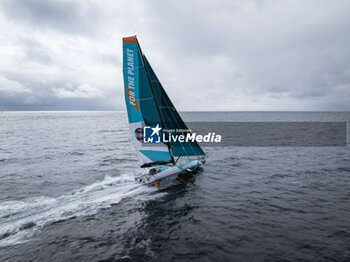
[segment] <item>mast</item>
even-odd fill
[[[154,100],[159,117],[162,127],[165,128],[164,121],[163,119],[160,111],[158,102],[156,97],[155,92],[150,76],[149,71],[146,65],[142,51],[136,36],[135,34],[135,37],[137,45],[142,61],[143,64],[146,72],[147,78],[149,82]],[[172,164],[175,165],[175,161],[172,153],[171,148],[169,141],[166,142],[171,159]]]

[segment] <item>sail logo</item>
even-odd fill
[[[132,105],[138,112],[139,110],[139,109],[137,101],[135,95],[135,79],[134,75],[135,75],[134,69],[135,71],[134,64],[134,50],[130,49],[127,49],[127,79],[126,92],[130,105]]]
[[[128,99],[131,105],[138,111],[139,111],[138,105],[135,97],[135,92],[130,90],[130,89],[127,85],[126,87]]]
[[[158,123],[156,127],[146,126],[144,128],[144,132],[143,143],[160,143],[160,133],[161,127],[160,129],[159,125]]]

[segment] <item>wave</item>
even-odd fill
[[[132,197],[138,200],[146,200],[157,196],[157,194],[149,194],[154,191],[151,188],[134,183],[133,176],[127,175],[115,177],[107,176],[102,180],[57,198],[44,197],[30,198],[23,201],[9,201],[0,203],[0,246],[6,246],[21,243],[27,241],[37,231],[42,229],[45,225],[79,216],[86,216],[94,214],[103,208],[107,208],[127,197]]]

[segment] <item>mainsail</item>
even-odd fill
[[[163,129],[176,129],[187,130],[187,127],[170,100],[147,59],[142,52],[136,36],[123,38],[123,71],[125,91],[125,97],[128,116],[134,144],[138,152],[138,156],[142,167],[172,163],[174,164],[174,156],[201,156],[205,155],[203,151],[197,143],[192,141],[179,143],[179,141],[147,145],[143,143],[143,126],[154,126],[158,125]],[[176,134],[184,134],[187,132],[179,132]]]

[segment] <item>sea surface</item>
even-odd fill
[[[206,147],[207,163],[192,176],[188,185],[178,184],[157,193],[153,187],[134,184],[134,176],[141,173],[129,129],[125,112],[0,112],[0,261],[236,261],[350,261],[350,152],[349,141],[346,147]],[[348,142],[350,113],[342,112],[182,112],[184,120],[191,121],[348,121]]]

